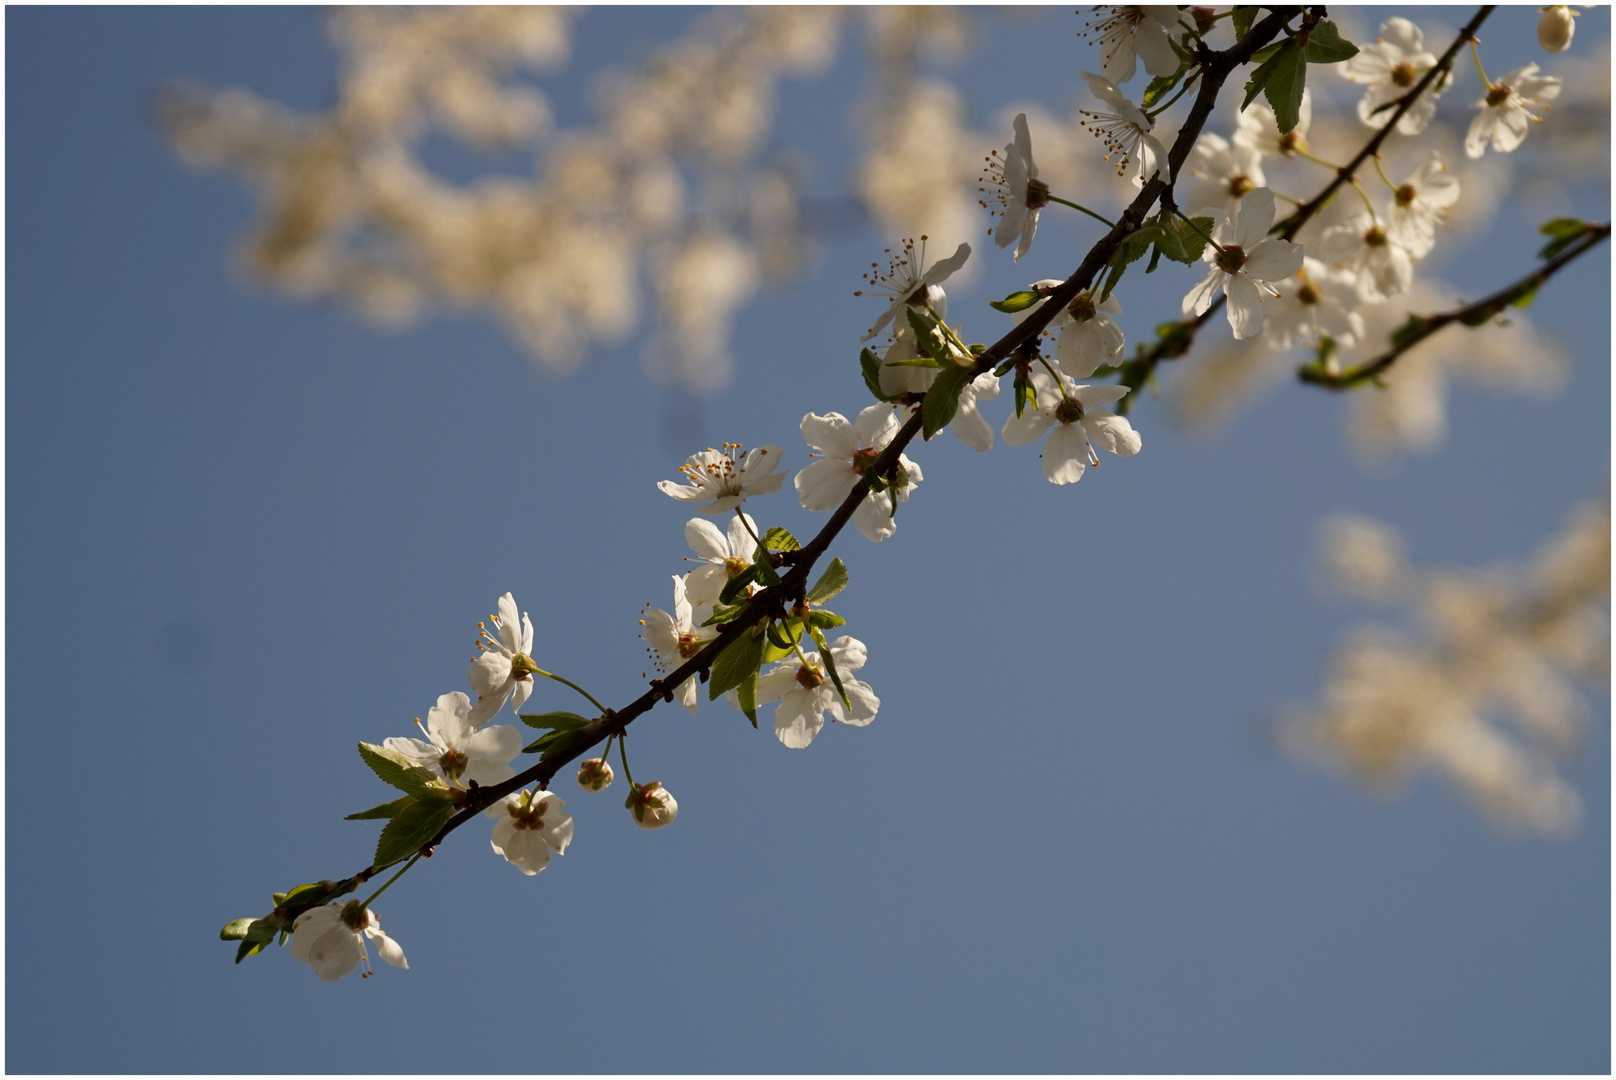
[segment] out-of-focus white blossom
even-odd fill
[[[1315,249],[1319,258],[1353,274],[1359,299],[1372,304],[1407,291],[1413,278],[1412,254],[1393,233],[1366,213],[1355,216],[1344,224],[1327,230]]]
[[[1448,212],[1460,197],[1460,184],[1434,151],[1419,168],[1398,185],[1394,192],[1392,205],[1387,213],[1387,233],[1415,259],[1426,257],[1435,246],[1435,227],[1445,221]]]
[[[1396,107],[1377,112],[1383,105],[1396,101],[1409,92],[1436,62],[1438,57],[1425,49],[1422,30],[1410,21],[1399,16],[1388,19],[1380,26],[1378,41],[1360,46],[1358,53],[1340,64],[1337,69],[1348,80],[1368,87],[1357,107],[1358,118],[1369,127],[1382,128]],[[1451,75],[1444,73],[1433,82],[1398,120],[1397,131],[1405,135],[1417,135],[1424,131],[1435,114],[1437,97],[1451,81]]]
[[[1298,122],[1290,132],[1280,133],[1273,109],[1256,102],[1239,113],[1236,131],[1232,140],[1235,145],[1264,157],[1279,157],[1290,158],[1309,149],[1307,136],[1311,127],[1313,114],[1311,91],[1305,90],[1298,112]]]
[[[1142,60],[1148,75],[1162,77],[1174,74],[1181,64],[1170,40],[1185,29],[1181,12],[1174,6],[1111,6],[1095,8],[1095,18],[1085,24],[1080,33],[1085,36],[1098,37],[1101,56],[1101,71],[1105,78],[1115,84],[1125,83],[1136,74],[1138,60]]]
[[[1304,258],[1302,267],[1292,280],[1286,280],[1279,296],[1265,304],[1266,321],[1263,338],[1272,349],[1287,349],[1299,341],[1317,342],[1321,335],[1329,335],[1340,347],[1355,344],[1364,331],[1364,321],[1357,309],[1360,303],[1356,292],[1355,275],[1347,271],[1335,269],[1316,259]]]
[[[1547,109],[1547,103],[1559,97],[1563,81],[1557,76],[1537,76],[1538,66],[1532,63],[1497,78],[1475,107],[1479,112],[1473,119],[1465,139],[1465,153],[1472,159],[1481,157],[1489,143],[1496,152],[1509,153],[1517,149],[1524,140],[1531,124],[1541,122],[1542,118],[1531,111],[1531,105]]]
[[[1547,51],[1553,53],[1565,52],[1570,46],[1575,32],[1574,16],[1578,14],[1565,5],[1551,5],[1543,9],[1537,27],[1537,37],[1540,45]]]
[[[1266,186],[1267,181],[1261,165],[1262,154],[1251,146],[1239,143],[1233,144],[1217,134],[1205,133],[1197,140],[1188,163],[1189,173],[1203,181],[1191,190],[1183,205],[1198,210],[1203,207],[1219,209],[1231,216],[1237,212],[1241,199],[1252,190]]]

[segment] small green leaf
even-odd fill
[[[810,627],[822,630],[837,627],[845,624],[845,619],[826,609],[815,609],[808,612],[808,623]]]
[[[347,815],[343,820],[389,819],[395,816],[405,808],[416,800],[416,795],[406,795],[398,799],[372,808],[363,812]]]
[[[248,928],[256,922],[262,922],[263,920],[251,917],[235,919],[223,927],[220,932],[220,940],[242,940],[248,936]]]
[[[738,702],[743,713],[750,721],[755,730],[758,726],[756,711],[756,693],[758,674],[755,670],[748,677],[741,682],[737,688]]]
[[[1178,82],[1183,70],[1182,66],[1178,71],[1170,75],[1154,77],[1147,86],[1142,99],[1142,106],[1147,109],[1152,107],[1168,93]]]
[[[322,881],[314,883],[299,885],[285,894],[276,894],[275,907],[308,906],[325,899],[334,887],[334,883],[330,881]]]
[[[1537,283],[1533,281],[1515,290],[1506,296],[1505,301],[1509,306],[1520,308],[1529,307],[1535,298],[1537,290]]]
[[[993,370],[996,377],[1002,377],[1014,368],[1016,362],[1013,357],[1002,362]]]
[[[753,564],[752,569],[758,582],[765,586],[772,586],[780,584],[780,578],[774,567],[771,556],[764,544],[759,544],[753,554]]]
[[[1586,223],[1581,219],[1574,217],[1558,217],[1545,222],[1538,230],[1540,234],[1560,238],[1574,238],[1582,235],[1587,229]]]
[[[835,557],[812,587],[807,591],[806,597],[810,604],[816,607],[825,603],[836,595],[848,584],[849,578],[848,571],[839,557]]]
[[[1423,334],[1426,326],[1426,320],[1420,315],[1411,313],[1405,322],[1392,332],[1390,336],[1390,343],[1395,348],[1402,348],[1416,340]]]
[[[453,812],[452,803],[446,799],[421,799],[392,819],[383,830],[378,842],[373,867],[378,870],[404,859],[432,841]]]
[[[244,940],[240,943],[234,962],[238,964],[245,958],[262,951],[268,946],[268,941],[255,942]]]
[[[361,743],[357,744],[361,757],[383,782],[409,793],[418,795],[433,786],[437,778],[430,772],[396,752],[379,745]]]
[[[747,586],[756,581],[758,576],[758,567],[754,564],[728,580],[720,594],[720,604],[730,604],[735,602],[737,597],[744,596]]]
[[[737,687],[748,677],[757,673],[767,640],[761,631],[755,635],[749,631],[742,633],[723,650],[714,662],[709,682],[709,700],[715,700],[729,689]]]
[[[1248,62],[1260,65],[1270,59],[1288,43],[1282,40],[1268,45],[1256,51]]]
[[[1034,291],[1022,290],[1010,294],[1002,301],[990,301],[989,306],[1001,312],[1008,313],[1017,313],[1032,307],[1040,298],[1040,294]]]
[[[746,603],[742,602],[731,605],[719,605],[714,607],[712,616],[703,623],[703,627],[718,625],[732,620],[740,614],[746,608]]]
[[[867,387],[878,400],[884,402],[890,402],[897,399],[888,396],[881,390],[880,381],[880,358],[871,350],[866,348],[861,351],[860,360],[863,377]]]
[[[1279,133],[1283,135],[1295,129],[1300,119],[1300,108],[1306,85],[1307,61],[1304,50],[1293,41],[1272,59],[1277,66],[1264,87],[1264,94],[1274,111]]]
[[[810,631],[818,648],[818,654],[838,693],[845,708],[851,713],[851,705],[836,668],[834,658],[823,634],[818,628],[810,627]]]
[[[940,360],[950,359],[946,337],[939,328],[937,317],[928,310],[907,305],[906,310],[909,324],[916,337],[917,352],[921,355]]]
[[[972,377],[972,369],[951,363],[943,369],[926,393],[922,406],[923,436],[927,441],[949,424],[957,411],[959,394]]]
[[[1247,82],[1246,93],[1241,106],[1242,111],[1250,105],[1260,93],[1268,92],[1270,84],[1283,67],[1290,73],[1283,79],[1287,88],[1294,80],[1294,67],[1300,63],[1305,73],[1305,58],[1293,39],[1260,51],[1253,59],[1263,58]],[[1281,131],[1289,130],[1281,125]],[[1274,99],[1270,96],[1270,104]]]
[[[799,550],[800,544],[791,532],[782,527],[773,527],[766,532],[762,539],[764,544],[769,550],[779,552]]]
[[[592,721],[578,714],[566,711],[556,711],[539,714],[519,714],[520,719],[529,726],[538,729],[549,729],[572,730],[583,727]]]
[[[1357,46],[1341,37],[1338,29],[1332,21],[1324,20],[1314,25],[1305,48],[1305,56],[1308,63],[1317,64],[1330,64],[1342,62],[1358,54],[1359,50]]]
[[[1024,408],[1030,401],[1036,409],[1036,395],[1029,380],[1018,373],[1013,384],[1013,392],[1016,416],[1020,418],[1023,414]]]
[[[1243,39],[1249,31],[1259,10],[1258,6],[1235,6],[1232,12],[1232,20],[1233,28],[1236,39]]]

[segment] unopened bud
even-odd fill
[[[1537,26],[1537,35],[1540,45],[1549,52],[1558,53],[1568,50],[1574,35],[1575,25],[1572,11],[1566,5],[1554,5],[1541,9],[1543,13]]]
[[[581,763],[577,776],[577,782],[584,789],[591,792],[600,792],[609,786],[614,778],[614,773],[609,763],[603,758],[593,758]]]
[[[659,782],[653,781],[645,785],[631,785],[631,791],[624,805],[630,810],[639,826],[646,829],[656,829],[672,823],[678,812],[677,802]]]

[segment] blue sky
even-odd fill
[[[468,827],[377,904],[412,968],[326,986],[282,953],[232,966],[218,926],[266,910],[270,891],[359,869],[376,830],[340,817],[388,798],[351,749],[396,734],[462,680],[475,623],[507,589],[533,614],[541,662],[617,704],[640,693],[639,608],[666,602],[689,514],[654,490],[689,452],[720,440],[783,444],[801,468],[800,416],[866,404],[853,360],[871,305],[849,295],[879,239],[837,234],[803,282],[762,295],[738,319],[734,386],[700,401],[646,383],[633,346],[603,353],[565,382],[537,374],[494,324],[457,316],[382,335],[335,309],[268,296],[227,269],[253,204],[231,180],[182,168],[142,114],[164,79],[186,75],[315,109],[334,87],[334,54],[306,9],[10,9],[7,13],[8,1072],[1609,1071],[1609,722],[1602,693],[1584,750],[1564,768],[1587,804],[1584,826],[1566,842],[1503,840],[1446,787],[1427,780],[1388,800],[1282,758],[1267,733],[1278,707],[1314,697],[1333,642],[1370,610],[1319,601],[1308,582],[1317,521],[1342,508],[1394,521],[1422,562],[1477,564],[1527,555],[1573,503],[1606,490],[1609,458],[1609,256],[1599,253],[1543,291],[1530,313],[1573,357],[1568,391],[1547,404],[1457,388],[1443,450],[1376,473],[1352,464],[1339,397],[1287,385],[1220,434],[1187,436],[1151,401],[1134,410],[1146,449],[1061,490],[1044,483],[1032,452],[975,455],[948,437],[913,451],[927,473],[891,542],[840,541],[853,584],[835,606],[871,653],[864,673],[884,704],[868,729],[832,729],[799,754],[720,707],[652,713],[633,728],[635,776],[663,779],[681,800],[677,825],[652,834],[631,827],[620,798],[557,785],[578,820],[575,845],[536,880],[516,874]],[[1071,11],[1056,10],[1030,58],[998,20],[960,83],[979,118],[1020,97],[1070,102]],[[819,155],[818,191],[844,195],[852,142],[842,118],[863,76],[856,46],[823,83],[784,86],[779,140]],[[1513,278],[1532,256],[1535,224],[1510,208],[1476,248],[1451,253],[1442,274],[1478,294]],[[577,70],[640,55],[689,16],[616,9],[581,22]],[[1491,33],[1500,69],[1537,58],[1528,12],[1505,12]],[[1025,271],[997,258],[979,285],[950,298],[955,318],[1024,283]],[[817,521],[783,494],[749,509],[805,535]],[[550,84],[563,126],[588,121],[581,79]],[[1608,189],[1573,188],[1576,212],[1608,220]],[[1609,35],[1603,9],[1581,18],[1579,50]],[[1131,335],[1157,321],[1144,302],[1126,325]]]

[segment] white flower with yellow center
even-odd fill
[[[1114,365],[1120,362],[1125,345],[1123,330],[1111,316],[1123,314],[1121,305],[1114,295],[1096,302],[1092,289],[1077,296],[1047,324],[1046,331],[1058,331],[1056,342],[1057,362],[1064,373],[1075,379],[1088,378],[1102,365]],[[1030,289],[1042,291],[1058,287],[1063,283],[1055,278],[1032,283]],[[1014,317],[1018,323],[1042,307],[1048,300],[1041,300]]]
[[[1293,158],[1297,153],[1307,151],[1309,145],[1306,137],[1312,118],[1311,91],[1305,90],[1298,111],[1298,122],[1290,132],[1280,133],[1274,111],[1267,106],[1255,103],[1242,111],[1237,118],[1237,128],[1232,138],[1233,145],[1255,152],[1263,157],[1280,157]]]
[[[540,670],[530,657],[534,627],[525,612],[518,616],[518,609],[511,593],[507,592],[497,602],[498,613],[489,617],[497,636],[491,634],[485,624],[479,623],[479,637],[475,645],[481,654],[473,661],[468,678],[479,698],[471,710],[471,724],[480,726],[498,712],[508,699],[517,713],[532,692],[532,674]]]
[[[1097,19],[1085,25],[1080,34],[1086,36],[1100,35],[1101,68],[1104,77],[1117,85],[1126,82],[1136,74],[1138,60],[1142,60],[1148,74],[1159,78],[1177,72],[1180,62],[1168,36],[1185,30],[1180,11],[1174,6],[1114,6],[1096,8]]]
[[[1228,318],[1236,339],[1247,339],[1261,332],[1264,320],[1261,304],[1263,295],[1277,296],[1281,293],[1272,283],[1290,277],[1303,265],[1303,246],[1266,236],[1275,216],[1275,197],[1269,188],[1259,188],[1246,195],[1234,222],[1220,210],[1206,211],[1216,219],[1211,239],[1201,258],[1211,265],[1204,279],[1186,295],[1181,306],[1182,314],[1199,316],[1207,311],[1220,288],[1226,293]]]
[[[987,173],[979,179],[998,189],[983,188],[1000,206],[1000,222],[993,234],[996,245],[1002,248],[1019,239],[1012,259],[1017,262],[1028,251],[1035,234],[1041,209],[1049,203],[1048,184],[1039,179],[1030,144],[1030,134],[1025,113],[1019,113],[1013,121],[1014,137],[1005,147],[1002,158],[997,150],[987,158]]]
[[[1395,189],[1392,204],[1387,214],[1387,230],[1394,240],[1405,248],[1413,258],[1423,258],[1434,248],[1436,226],[1444,222],[1449,211],[1460,197],[1460,183],[1433,151],[1421,166]]]
[[[684,486],[671,481],[660,481],[657,486],[666,495],[684,501],[707,502],[697,510],[702,514],[715,515],[736,508],[748,497],[779,491],[785,476],[784,470],[771,472],[783,461],[784,449],[776,445],[761,446],[741,455],[742,444],[725,442],[722,450],[708,449],[691,456],[678,470],[691,482]]]
[[[970,244],[961,243],[953,255],[925,268],[927,236],[922,234],[918,250],[913,240],[905,240],[896,255],[888,250],[888,269],[882,274],[877,263],[871,263],[871,271],[864,275],[870,292],[891,297],[890,305],[861,340],[870,341],[890,325],[894,325],[894,334],[904,332],[907,326],[904,310],[908,306],[929,307],[939,319],[946,318],[947,302],[941,283],[964,266],[971,252]],[[865,290],[857,290],[854,295],[865,295]]]
[[[1080,124],[1105,143],[1106,151],[1105,160],[1115,165],[1119,176],[1126,175],[1131,161],[1138,169],[1134,182],[1141,187],[1167,163],[1168,156],[1164,146],[1152,135],[1154,121],[1136,106],[1113,84],[1101,76],[1086,72],[1081,75],[1089,85],[1093,94],[1107,104],[1111,112],[1080,111],[1086,118]]]
[[[1271,348],[1284,350],[1301,340],[1317,342],[1321,334],[1330,336],[1341,347],[1353,346],[1364,334],[1364,319],[1356,309],[1360,302],[1356,294],[1355,275],[1350,272],[1333,268],[1317,259],[1305,258],[1302,266],[1293,279],[1286,282],[1282,295],[1265,306],[1267,320],[1263,336]]]
[[[861,727],[871,723],[881,703],[868,684],[850,677],[867,663],[866,647],[860,642],[846,635],[829,644],[829,650],[851,707],[846,709],[817,651],[788,656],[772,670],[759,676],[756,697],[758,704],[778,701],[773,728],[781,742],[789,748],[806,748],[823,727],[825,714],[829,714],[833,721]]]
[[[1546,103],[1558,97],[1562,87],[1562,78],[1537,75],[1538,65],[1533,63],[1510,72],[1496,80],[1476,106],[1479,112],[1472,122],[1465,139],[1465,154],[1472,159],[1481,157],[1489,143],[1496,152],[1506,153],[1514,151],[1524,140],[1531,125],[1543,119],[1531,112],[1529,106],[1548,107]]]
[[[1184,202],[1184,206],[1213,207],[1230,214],[1237,212],[1241,199],[1250,191],[1266,185],[1266,177],[1261,165],[1262,154],[1252,146],[1237,143],[1232,144],[1219,135],[1208,133],[1199,137],[1188,162],[1189,173],[1201,180]]]
[[[1422,32],[1417,25],[1402,17],[1393,17],[1383,22],[1376,42],[1361,46],[1358,53],[1337,66],[1340,73],[1351,82],[1366,86],[1365,92],[1357,107],[1357,114],[1363,123],[1374,128],[1384,127],[1393,110],[1380,107],[1397,101],[1409,92],[1437,61],[1437,57],[1425,49]],[[1398,120],[1397,131],[1405,135],[1417,135],[1423,131],[1436,113],[1436,98],[1451,81],[1451,76],[1443,72]]]
[[[663,674],[675,670],[718,636],[718,629],[699,626],[712,614],[710,606],[693,607],[687,596],[685,579],[673,576],[674,611],[671,615],[657,607],[647,606],[642,613],[643,636],[656,669]],[[698,701],[698,681],[694,675],[672,689],[682,705],[695,715]]]
[[[1043,473],[1050,482],[1059,486],[1079,482],[1087,466],[1100,464],[1094,445],[1121,456],[1131,456],[1142,450],[1142,440],[1127,419],[1103,407],[1122,398],[1130,391],[1124,386],[1077,385],[1063,374],[1058,388],[1045,372],[1034,370],[1030,376],[1037,403],[1029,403],[1020,417],[1012,415],[1001,430],[1007,445],[1018,446],[1033,442],[1054,427],[1043,453]]]
[[[801,423],[802,434],[817,460],[798,473],[794,481],[801,506],[812,511],[833,511],[851,492],[901,428],[889,405],[878,404],[865,408],[853,424],[840,414],[806,414]],[[896,533],[892,500],[907,501],[912,488],[924,479],[920,467],[905,455],[900,455],[895,476],[886,479],[890,486],[881,491],[870,491],[853,515],[853,524],[870,540],[878,542]]]
[[[1326,230],[1317,246],[1317,253],[1320,258],[1354,274],[1359,298],[1372,304],[1407,291],[1412,282],[1412,254],[1393,233],[1366,213],[1360,213],[1339,226]]]
[[[294,960],[310,964],[319,978],[329,983],[352,973],[362,962],[365,967],[362,978],[371,975],[364,939],[368,938],[376,943],[380,957],[392,966],[407,969],[408,965],[403,949],[383,931],[375,914],[354,900],[340,906],[335,903],[306,910],[294,921],[289,950]]]
[[[464,789],[472,783],[488,787],[516,775],[509,762],[521,751],[522,739],[516,728],[506,725],[491,725],[479,729],[472,721],[472,707],[468,697],[457,690],[439,697],[435,706],[429,711],[426,724],[416,721],[430,741],[426,742],[413,738],[389,737],[383,743],[385,748],[401,754],[421,766],[438,773],[453,787]]]
[[[485,816],[498,819],[492,830],[491,847],[525,875],[532,876],[546,868],[552,852],[563,855],[573,836],[574,828],[573,818],[563,810],[565,802],[551,792],[525,790],[508,796],[484,810]]]
[[[700,518],[690,520],[685,527],[685,539],[702,564],[685,575],[685,592],[691,606],[715,605],[729,580],[745,571],[751,566],[757,543],[756,522],[749,516],[737,515],[729,524],[726,535],[710,522]]]

